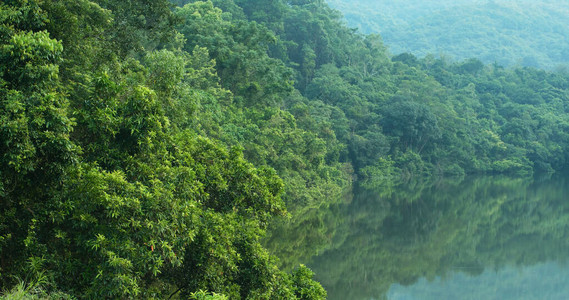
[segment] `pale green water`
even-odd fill
[[[569,299],[569,178],[557,176],[553,178],[537,180],[515,179],[504,177],[480,177],[455,180],[444,180],[432,183],[410,183],[397,187],[356,188],[352,198],[329,205],[315,205],[297,214],[288,224],[281,225],[271,233],[268,246],[280,258],[286,269],[303,262],[316,273],[316,277],[328,291],[329,299],[392,299],[400,300],[431,299]]]

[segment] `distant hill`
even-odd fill
[[[553,69],[561,65],[569,66],[569,1],[508,1],[504,0],[488,1],[466,1],[462,0],[452,1],[410,0],[406,1],[370,0],[327,0],[330,5],[343,13],[350,27],[357,27],[363,33],[380,33],[385,43],[393,54],[409,52],[421,57],[427,54],[441,55],[458,60],[475,57],[487,63],[497,63],[504,66],[528,66]]]

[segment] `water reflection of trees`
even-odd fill
[[[480,177],[461,180],[445,180],[434,182],[414,182],[391,188],[387,187],[371,189],[357,188],[352,201],[335,203],[291,219],[287,227],[283,225],[272,234],[271,247],[288,267],[300,263],[307,263],[316,273],[318,278],[327,288],[331,298],[346,299],[383,298],[392,283],[411,284],[423,276],[430,280],[438,276],[444,277],[452,271],[459,271],[474,275],[482,273],[485,268],[499,269],[509,265],[531,265],[551,260],[565,261],[569,254],[569,242],[566,238],[569,228],[569,203],[566,199],[569,189],[564,178],[541,181],[495,177]]]

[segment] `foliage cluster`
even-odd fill
[[[0,289],[7,290],[24,279],[7,297],[39,297],[64,294],[81,298],[165,298],[174,297],[250,299],[324,299],[326,293],[303,265],[290,275],[281,271],[259,241],[272,217],[286,215],[284,199],[296,199],[277,174],[291,174],[285,182],[309,202],[319,195],[339,191],[349,183],[338,160],[326,161],[328,139],[301,128],[291,114],[279,107],[281,100],[292,92],[286,66],[266,54],[272,36],[266,28],[246,20],[230,22],[211,3],[201,2],[174,11],[168,1],[13,1],[0,4],[0,248]],[[206,30],[219,31],[213,45],[206,40],[213,33]],[[38,290],[31,282],[44,278]]]

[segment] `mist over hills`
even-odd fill
[[[362,33],[380,33],[385,43],[393,54],[408,52],[421,57],[430,54],[446,57],[455,60],[460,60],[475,57],[486,63],[497,63],[504,66],[529,66],[553,70],[560,67],[569,65],[569,24],[567,20],[569,13],[569,1],[508,1],[504,0],[488,1],[410,1],[328,0],[329,4],[343,13],[349,26],[358,28]]]

